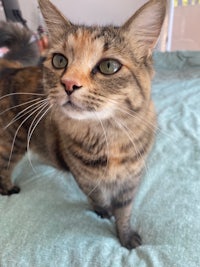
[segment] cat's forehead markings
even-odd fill
[[[87,29],[79,29],[75,32],[77,33],[73,33],[69,34],[67,42],[68,44],[70,49],[73,49],[73,53],[76,57],[78,55],[80,56],[81,55],[85,57],[85,60],[87,57],[91,57],[91,55],[101,56],[103,51],[104,43],[102,40],[95,40],[93,35],[92,32]]]
[[[95,41],[103,42],[101,41],[103,40],[97,40],[94,35],[95,33],[92,31],[88,29],[79,28],[75,33],[71,33],[69,36],[70,39],[71,37],[71,40],[75,40],[73,41],[77,43],[81,44],[79,43],[90,45],[91,43],[91,45],[95,43]]]
[[[63,42],[62,47],[63,45],[63,50],[66,51],[67,46],[66,42]]]

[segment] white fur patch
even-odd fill
[[[111,118],[114,114],[113,110],[114,111],[113,107],[109,106],[109,107],[102,109],[104,110],[96,111],[87,111],[79,109],[81,110],[79,111],[77,110],[72,107],[64,107],[63,110],[66,115],[71,118],[77,120],[105,120]]]

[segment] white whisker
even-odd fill
[[[1,97],[0,96],[0,100],[1,100],[7,97],[15,95],[25,95],[40,96],[45,96],[45,94],[39,93],[35,93],[21,92],[16,93],[18,92],[14,93],[11,93],[4,95]]]
[[[40,122],[43,118],[48,112],[51,109],[52,105],[47,108],[48,104],[47,102],[47,104],[43,106],[36,116],[34,118],[29,128],[27,136],[27,146],[28,156],[29,162],[34,172],[35,172],[35,170],[32,164],[30,157],[30,152],[29,154],[30,148],[30,144],[31,138],[33,134],[34,131]],[[46,110],[40,117],[40,115],[46,108]],[[35,122],[35,126],[34,124]]]
[[[87,194],[88,198],[92,193],[92,191],[93,193],[98,186],[99,188],[99,184],[100,185],[102,181],[102,180],[103,175],[104,177],[106,173],[108,168],[109,152],[109,148],[107,136],[105,128],[101,119],[99,118],[97,113],[95,111],[94,114],[97,118],[100,124],[104,134],[106,144],[107,148],[107,164],[104,171],[102,175],[102,177],[101,177],[97,179],[97,182],[93,189]]]
[[[35,108],[33,112],[30,112],[32,113],[28,115],[20,124],[17,129],[13,138],[13,142],[12,142],[10,154],[9,157],[8,166],[9,168],[13,152],[15,141],[18,133],[23,124],[36,112],[44,105],[46,105],[46,103],[41,104],[38,108],[37,106],[36,110]]]
[[[127,108],[128,107],[123,108],[123,109],[119,107],[119,103],[115,100],[111,100],[109,99],[110,102],[116,104],[116,108],[119,112],[120,110],[123,115],[123,113],[128,115],[135,119],[140,121],[144,124],[149,128],[152,129],[155,134],[157,134],[159,132],[167,137],[172,141],[174,142],[174,138],[171,136],[165,131],[158,126],[153,123],[149,121],[143,116],[142,116],[138,113],[132,110]]]
[[[35,102],[39,100],[40,100],[40,98],[36,98],[36,99],[31,100],[18,105],[16,105],[6,109],[0,113],[0,115],[1,115],[7,112],[8,111],[13,109],[19,107],[29,104],[33,102]]]
[[[36,109],[34,108],[38,106],[42,103],[46,103],[47,102],[46,98],[45,100],[41,100],[29,106],[18,113],[4,128],[4,130],[6,129],[15,122],[22,118],[23,117],[28,114],[32,111]]]
[[[129,132],[134,136],[135,136],[135,135],[131,129],[123,123],[121,121],[114,119],[114,120],[118,125],[118,127],[122,128],[124,130],[124,134],[125,133],[132,144],[136,154],[140,157],[138,158],[141,159],[143,163],[143,164],[144,167],[147,173],[148,169],[146,165],[146,162],[144,156],[142,156],[142,155],[138,148],[137,147],[137,146],[130,135]],[[140,143],[142,142],[136,141],[139,142],[140,146],[142,144]]]

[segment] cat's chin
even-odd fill
[[[103,120],[111,118],[113,115],[113,111],[109,108],[97,111],[93,110],[87,110],[71,103],[69,102],[67,103],[66,103],[62,106],[62,110],[66,116],[72,119],[79,120]]]
[[[81,112],[85,110],[83,108],[78,106],[79,105],[76,105],[72,102],[71,101],[67,101],[64,105],[63,103],[64,110],[65,109],[70,112],[70,111],[79,112]]]

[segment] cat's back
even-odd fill
[[[37,92],[38,88],[41,83],[42,77],[42,71],[41,67],[33,66],[27,67],[23,67],[19,62],[9,61],[4,59],[0,59],[0,93],[2,97],[6,94],[13,93],[20,93],[18,92],[25,93],[33,93]]]

